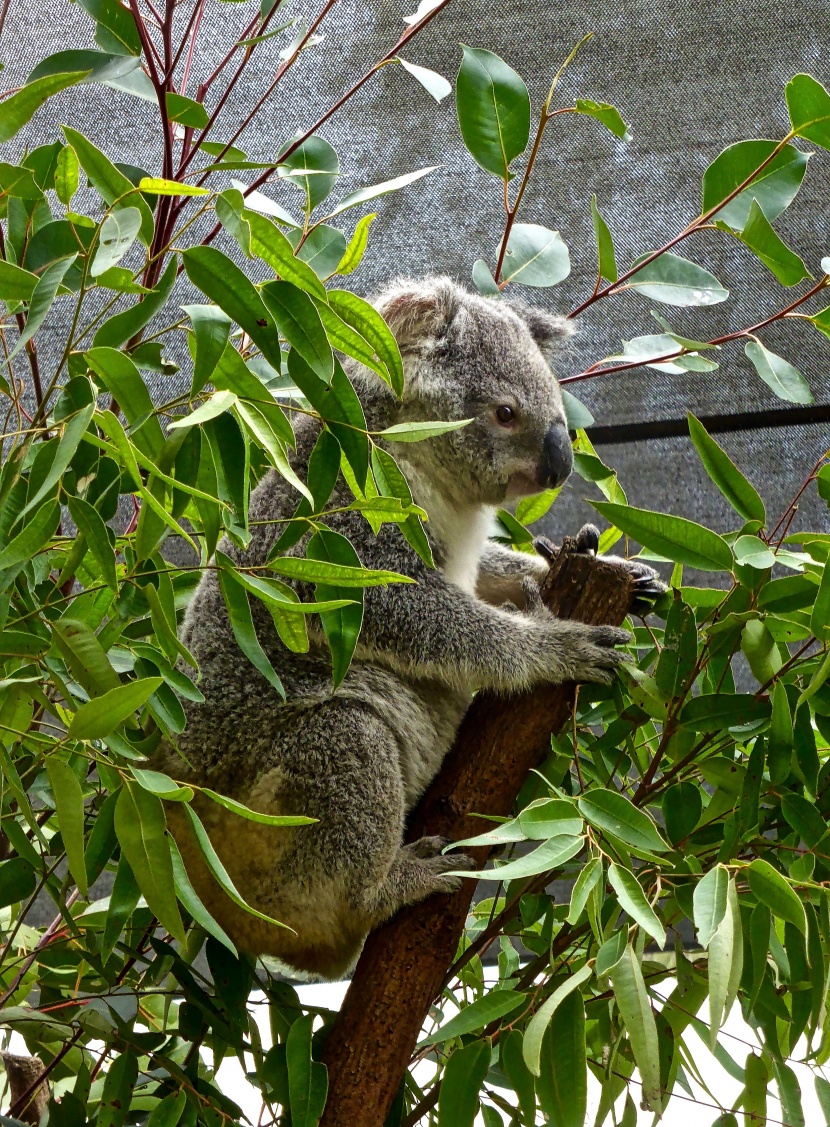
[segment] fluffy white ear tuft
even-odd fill
[[[575,334],[576,328],[573,321],[561,315],[550,313],[544,310],[524,304],[523,302],[511,300],[506,303],[525,323],[540,350],[547,359],[551,359],[558,351],[563,342]]]
[[[400,279],[379,295],[374,304],[386,321],[397,341],[402,353],[418,351],[427,343],[444,335],[458,310],[463,293],[449,277],[429,277],[421,280]]]

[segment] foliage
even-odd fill
[[[250,599],[264,601],[289,649],[308,648],[307,615],[318,614],[332,652],[334,682],[344,677],[358,633],[360,588],[402,578],[364,569],[348,542],[334,542],[322,518],[339,471],[373,529],[388,521],[424,552],[423,518],[388,448],[398,441],[439,440],[453,419],[367,434],[360,404],[336,354],[353,356],[401,394],[404,368],[383,319],[338,280],[355,272],[371,238],[369,211],[347,229],[348,214],[429,174],[422,168],[330,201],[340,175],[339,157],[317,129],[382,67],[396,61],[436,99],[447,96],[447,80],[398,54],[449,0],[424,0],[393,47],[312,128],[289,139],[264,163],[236,145],[264,98],[232,130],[224,103],[253,55],[288,42],[267,95],[314,43],[318,22],[277,25],[280,2],[245,9],[236,46],[190,99],[187,82],[212,18],[236,18],[237,8],[208,17],[194,0],[173,36],[173,7],[82,0],[98,45],[41,60],[24,87],[0,100],[0,139],[11,143],[0,171],[2,393],[8,401],[0,478],[1,1023],[43,1059],[53,1091],[43,1127],[86,1121],[159,1127],[240,1120],[241,1111],[215,1080],[222,1061],[236,1055],[264,1099],[263,1122],[317,1123],[326,1099],[326,1073],[318,1058],[328,1014],[306,1006],[270,964],[239,954],[197,897],[165,823],[164,802],[184,805],[214,876],[241,903],[190,804],[195,790],[146,766],[161,736],[175,740],[185,724],[181,700],[200,693],[180,667],[193,661],[176,630],[202,569],[215,567],[242,655],[282,690],[253,629]],[[830,535],[789,532],[795,501],[774,525],[757,490],[695,419],[689,431],[708,475],[739,516],[723,535],[681,518],[634,509],[581,428],[574,445],[577,471],[602,491],[603,551],[625,535],[675,565],[660,624],[636,627],[631,666],[612,689],[581,688],[573,730],[553,738],[549,762],[526,784],[512,819],[485,832],[507,855],[481,875],[496,891],[476,906],[442,1000],[415,1058],[434,1061],[438,1075],[427,1091],[411,1070],[389,1122],[470,1125],[482,1099],[486,1123],[584,1122],[588,1072],[603,1085],[599,1124],[631,1083],[655,1112],[699,1070],[685,1037],[708,995],[710,1045],[745,1086],[743,1109],[763,1115],[769,1078],[776,1080],[788,1122],[799,1123],[798,1087],[787,1061],[804,1033],[811,1062],[830,1057],[828,859]],[[712,304],[729,296],[715,276],[672,249],[704,225],[741,240],[782,285],[800,285],[808,272],[771,225],[796,196],[808,162],[796,139],[829,148],[830,95],[806,75],[786,88],[793,130],[779,142],[749,140],[724,151],[704,176],[702,214],[665,245],[621,270],[607,222],[591,200],[599,253],[597,285],[573,315],[624,289],[678,307]],[[557,232],[515,220],[551,117],[570,113],[625,140],[627,127],[614,107],[586,99],[556,109],[554,80],[531,141],[531,100],[521,77],[489,51],[465,47],[455,95],[462,135],[477,162],[504,183],[505,227],[491,270],[481,258],[472,269],[478,289],[498,300],[506,285],[553,286],[569,273],[570,255]],[[163,166],[152,172],[114,163],[97,142],[70,126],[24,153],[14,140],[46,100],[82,84],[156,102]],[[802,316],[827,335],[827,310],[807,315],[800,308],[830,281],[826,274],[764,323],[703,343],[677,334],[667,322],[570,380],[651,365],[669,373],[713,370],[720,347],[741,339],[760,377],[783,399],[810,401],[805,377],[757,337],[770,321]],[[247,543],[251,488],[272,467],[297,489],[297,509],[266,569],[235,568],[219,542]],[[557,494],[553,490],[500,514],[502,539],[523,551]],[[294,412],[316,413],[325,423],[307,482],[289,464]],[[743,1067],[717,1038],[736,1000],[760,1037]],[[148,381],[186,370],[186,390],[154,403]],[[816,465],[804,481],[830,501],[830,465]],[[318,602],[302,604],[281,577],[317,583]],[[544,890],[555,877],[576,878],[569,903],[558,903]],[[481,955],[499,940],[498,980],[485,979]],[[714,573],[714,588],[684,583],[684,566]],[[207,789],[203,794],[246,818],[271,820]],[[174,563],[170,537],[191,545],[193,563]],[[33,926],[34,904],[53,905],[53,924]],[[311,531],[305,559],[280,555]],[[589,425],[586,409],[568,397],[574,427]],[[270,1045],[256,1020],[258,1006],[269,1010]],[[513,165],[531,147],[511,201]]]

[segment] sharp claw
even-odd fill
[[[557,547],[547,537],[541,536],[534,539],[533,543],[537,553],[541,555],[550,562],[555,559],[558,553]]]

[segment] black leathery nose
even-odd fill
[[[571,441],[567,430],[564,425],[557,423],[551,426],[545,436],[543,447],[543,455],[539,471],[539,485],[548,488],[555,487],[562,484],[570,474],[573,468],[573,453]]]

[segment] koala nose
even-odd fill
[[[538,474],[538,483],[544,488],[551,488],[561,485],[569,476],[573,467],[573,454],[572,445],[567,430],[563,424],[557,423],[550,427],[545,437],[543,447],[543,454]]]

